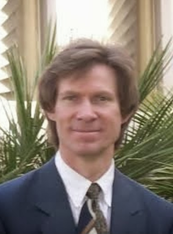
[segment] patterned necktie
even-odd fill
[[[106,221],[104,216],[101,210],[98,202],[99,194],[101,190],[99,185],[95,183],[92,183],[89,189],[86,194],[88,199],[87,200],[84,205],[81,211],[79,222],[78,226],[77,231],[78,234],[109,234]]]

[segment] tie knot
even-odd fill
[[[101,190],[100,186],[96,183],[92,183],[88,190],[86,196],[87,194],[87,197],[93,200],[97,200],[99,196],[99,194]]]

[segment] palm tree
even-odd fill
[[[115,163],[118,168],[127,175],[143,184],[160,195],[168,199],[173,199],[173,120],[172,116],[173,104],[173,93],[171,92],[164,94],[157,89],[164,73],[169,66],[172,55],[169,53],[170,43],[162,50],[160,44],[156,49],[139,81],[140,104],[138,110],[134,116],[125,134],[125,138],[121,147],[115,155]],[[46,46],[37,70],[35,78],[31,88],[27,82],[27,79],[25,66],[20,56],[17,52],[17,47],[8,54],[8,58],[11,72],[11,81],[14,94],[14,99],[16,102],[16,118],[4,104],[4,108],[9,124],[9,129],[0,128],[1,135],[0,140],[0,183],[18,176],[40,166],[52,156],[54,150],[48,143],[44,126],[44,117],[40,109],[39,105],[35,100],[36,87],[40,74],[49,63],[57,52],[55,40],[56,28],[49,30]]]
[[[38,64],[38,69],[31,85],[29,85],[25,66],[21,57],[18,52],[18,48],[16,47],[12,48],[10,52],[7,54],[11,75],[10,79],[16,106],[16,116],[12,111],[8,101],[4,101],[1,99],[7,119],[10,127],[7,129],[0,127],[0,166],[0,183],[10,179],[11,179],[39,166],[48,160],[52,154],[53,149],[49,146],[45,132],[44,125],[44,117],[41,111],[38,103],[35,99],[37,82],[40,74],[49,63],[57,52],[57,48],[55,39],[56,33],[56,27],[48,27],[49,30],[47,36],[46,44],[41,58]]]
[[[169,66],[172,56],[169,52],[170,45],[170,41],[163,51],[160,51],[160,45],[154,53],[148,65],[139,80],[139,85],[140,103],[139,108],[135,115],[126,133],[124,141],[122,146],[116,154],[115,163],[118,168],[127,175],[143,184],[165,198],[169,199],[173,199],[173,119],[172,115],[173,111],[173,92],[168,92],[164,94],[156,89],[165,71]]]

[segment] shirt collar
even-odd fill
[[[103,194],[103,198],[109,207],[111,207],[112,199],[112,192],[114,176],[114,171],[115,169],[114,162],[113,159],[111,165],[105,174],[100,178],[96,181],[100,186],[102,190]]]
[[[68,195],[75,207],[82,207],[83,204],[85,200],[85,197],[86,193],[92,182],[87,179],[79,174],[65,163],[62,158],[59,151],[56,153],[55,160],[55,164],[57,168],[65,186]],[[114,162],[113,159],[111,165],[105,174],[95,182],[99,184],[102,190],[102,194],[101,195],[108,206],[111,207],[112,195],[112,188],[114,177]]]

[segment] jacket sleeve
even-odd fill
[[[1,220],[0,221],[0,234],[7,234],[7,232],[5,232],[5,230]]]
[[[170,234],[173,234],[173,223],[172,221],[171,231],[170,229]]]

